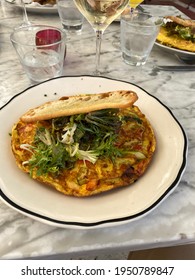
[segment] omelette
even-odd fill
[[[157,37],[157,42],[158,42],[164,45],[178,49],[187,51],[191,52],[195,52],[195,22],[191,20],[187,19],[183,19],[180,17],[169,16],[165,18],[167,19],[166,23],[162,26],[161,25],[160,31]]]
[[[129,186],[141,177],[145,172],[151,161],[155,151],[156,143],[154,132],[150,123],[138,107],[133,104],[130,106],[119,106],[119,108],[104,108],[97,110],[88,112],[49,118],[44,119],[42,114],[40,120],[26,121],[26,118],[21,118],[13,125],[11,140],[11,145],[17,166],[23,171],[29,174],[31,178],[54,188],[65,195],[81,197],[91,196],[114,189]],[[30,110],[30,114],[33,120],[35,116]]]

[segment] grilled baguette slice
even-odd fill
[[[99,110],[110,108],[119,108],[123,109],[131,106],[138,98],[136,93],[132,91],[122,90],[118,91],[115,91],[103,93],[95,94],[86,94],[70,96],[65,96],[58,100],[53,101],[45,103],[35,108],[31,109],[21,116],[21,120],[24,122],[31,122],[51,119],[64,116],[68,116],[82,113],[86,113],[94,111]]]
[[[183,19],[179,17],[175,16],[167,16],[166,18],[171,20],[176,23],[185,27],[195,27],[195,22],[193,20],[189,19]]]

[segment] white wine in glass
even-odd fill
[[[100,73],[99,67],[100,65],[100,60],[101,42],[103,33],[105,30],[111,23],[113,21],[121,14],[128,4],[130,0],[74,0],[75,3],[80,11],[89,22],[93,28],[96,34],[96,66],[95,75],[99,75]]]
[[[129,4],[131,8],[131,9],[135,9],[138,5],[144,1],[145,0],[129,0]]]

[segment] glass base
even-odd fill
[[[80,25],[76,25],[72,26],[63,24],[63,28],[66,32],[71,33],[81,34],[82,28],[82,24]]]
[[[140,66],[145,65],[147,58],[146,56],[130,56],[124,53],[122,53],[122,57],[125,63],[129,65],[136,66]]]

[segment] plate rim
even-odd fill
[[[187,162],[188,142],[186,134],[182,126],[173,113],[168,107],[155,96],[151,94],[144,89],[140,86],[134,83],[118,79],[114,79],[109,77],[99,76],[98,77],[91,75],[70,75],[58,77],[45,81],[39,84],[47,83],[49,81],[64,78],[85,78],[83,77],[92,78],[98,78],[120,82],[132,85],[140,89],[145,93],[151,97],[157,100],[158,103],[166,109],[173,119],[178,125],[182,133],[183,137],[184,143],[182,147],[183,151],[181,158],[182,158],[182,162],[180,166],[177,171],[177,175],[174,180],[170,185],[157,200],[148,207],[142,211],[132,215],[123,217],[106,219],[93,222],[82,222],[66,221],[52,218],[48,216],[37,213],[21,206],[10,199],[3,191],[0,185],[0,196],[1,200],[5,202],[10,207],[25,215],[48,224],[55,226],[67,228],[75,228],[84,229],[89,228],[111,226],[129,222],[133,221],[144,216],[153,210],[160,203],[176,188],[179,183],[182,176],[185,170]],[[0,111],[19,96],[30,89],[40,85],[32,85],[20,92],[10,98],[4,105],[0,107]]]
[[[40,12],[42,13],[51,12],[53,13],[58,11],[57,6],[58,5],[50,5],[52,6],[46,5],[33,5],[37,3],[35,2],[36,3],[31,2],[33,3],[25,3],[26,9],[27,11],[31,12],[35,11],[33,12]],[[20,4],[16,3],[16,0],[10,1],[6,0],[7,3],[12,4],[19,8],[22,8]]]
[[[178,54],[178,56],[181,55],[181,56],[183,55],[191,57],[194,57],[195,59],[195,52],[190,52],[185,50],[181,50],[173,47],[171,47],[164,45],[157,41],[155,41],[155,45],[163,49],[168,51],[170,53],[174,53],[174,52]]]

